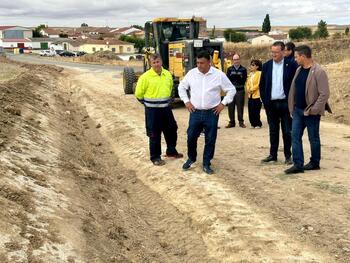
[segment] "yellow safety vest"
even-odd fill
[[[169,106],[171,98],[173,86],[173,78],[170,72],[162,68],[161,74],[159,75],[151,68],[143,74],[140,77],[137,83],[135,94],[136,98],[140,101],[143,102],[146,107],[151,107],[160,108]]]

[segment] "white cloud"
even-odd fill
[[[73,0],[63,0],[59,1],[47,0],[21,0],[17,1],[1,0],[0,5],[0,25],[6,25],[13,24],[33,26],[44,23],[51,25],[76,26],[84,22],[90,25],[99,25],[120,26],[134,24],[142,24],[146,21],[156,17],[189,17],[193,15],[202,16],[208,20],[208,26],[227,27],[232,27],[248,25],[261,25],[265,14],[269,13],[272,25],[285,25],[316,24],[321,18],[330,24],[337,23],[349,23],[350,11],[348,0],[327,1],[323,0],[299,0],[282,2],[267,0],[263,1],[249,0],[243,1],[219,0],[177,0],[151,0],[147,1],[133,0],[116,1],[112,0],[95,0],[91,1]]]

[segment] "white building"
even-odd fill
[[[263,35],[249,39],[248,42],[249,42],[253,45],[258,46],[267,45],[271,45],[275,42],[277,41],[281,41],[285,43],[289,41],[288,39],[288,35],[286,34],[282,34],[280,35]]]
[[[60,36],[59,37],[60,32],[58,30],[51,28],[44,28],[40,30],[41,34],[45,37],[52,38],[59,38]]]
[[[32,29],[18,26],[0,26],[0,47],[1,45],[4,49],[23,48],[31,48],[31,42],[30,38],[33,36]]]
[[[111,33],[117,36],[124,35],[140,37],[144,37],[145,36],[145,32],[144,31],[137,28],[131,27],[121,27],[123,28],[119,28],[111,30],[110,33]]]
[[[274,42],[275,42],[274,38],[273,38],[270,36],[266,35],[262,35],[262,36],[255,37],[251,39],[249,39],[249,42],[253,45],[259,46],[260,45],[270,45]]]

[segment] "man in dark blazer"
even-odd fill
[[[268,61],[263,65],[260,83],[260,93],[262,102],[263,102],[266,113],[269,126],[270,146],[270,152],[268,156],[261,161],[265,163],[277,161],[277,156],[279,144],[279,131],[281,126],[283,138],[285,161],[286,164],[292,164],[291,153],[291,128],[292,120],[288,108],[288,98],[290,87],[298,65],[294,60],[290,60],[284,59],[283,54],[285,47],[284,42],[278,41],[271,46],[271,55],[272,59]]]

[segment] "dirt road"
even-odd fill
[[[148,161],[148,146],[145,134],[143,107],[131,96],[124,96],[120,79],[115,72],[91,72],[85,69],[60,71],[56,68],[18,66],[23,72],[1,84],[3,112],[1,116],[0,203],[3,208],[0,212],[0,262],[282,262],[350,262],[350,180],[349,175],[350,127],[323,121],[321,138],[323,150],[322,170],[295,176],[285,176],[282,152],[279,163],[272,165],[262,165],[260,161],[268,152],[268,132],[265,121],[262,130],[236,128],[219,130],[216,155],[212,165],[217,174],[209,176],[201,172],[200,161],[194,169],[187,172],[181,170],[182,160],[168,160],[165,167],[155,167]],[[186,153],[186,133],[188,114],[184,108],[178,108],[174,110],[179,127],[179,151]],[[227,111],[220,118],[221,128],[227,123]],[[199,139],[199,156],[202,152],[203,138]]]

